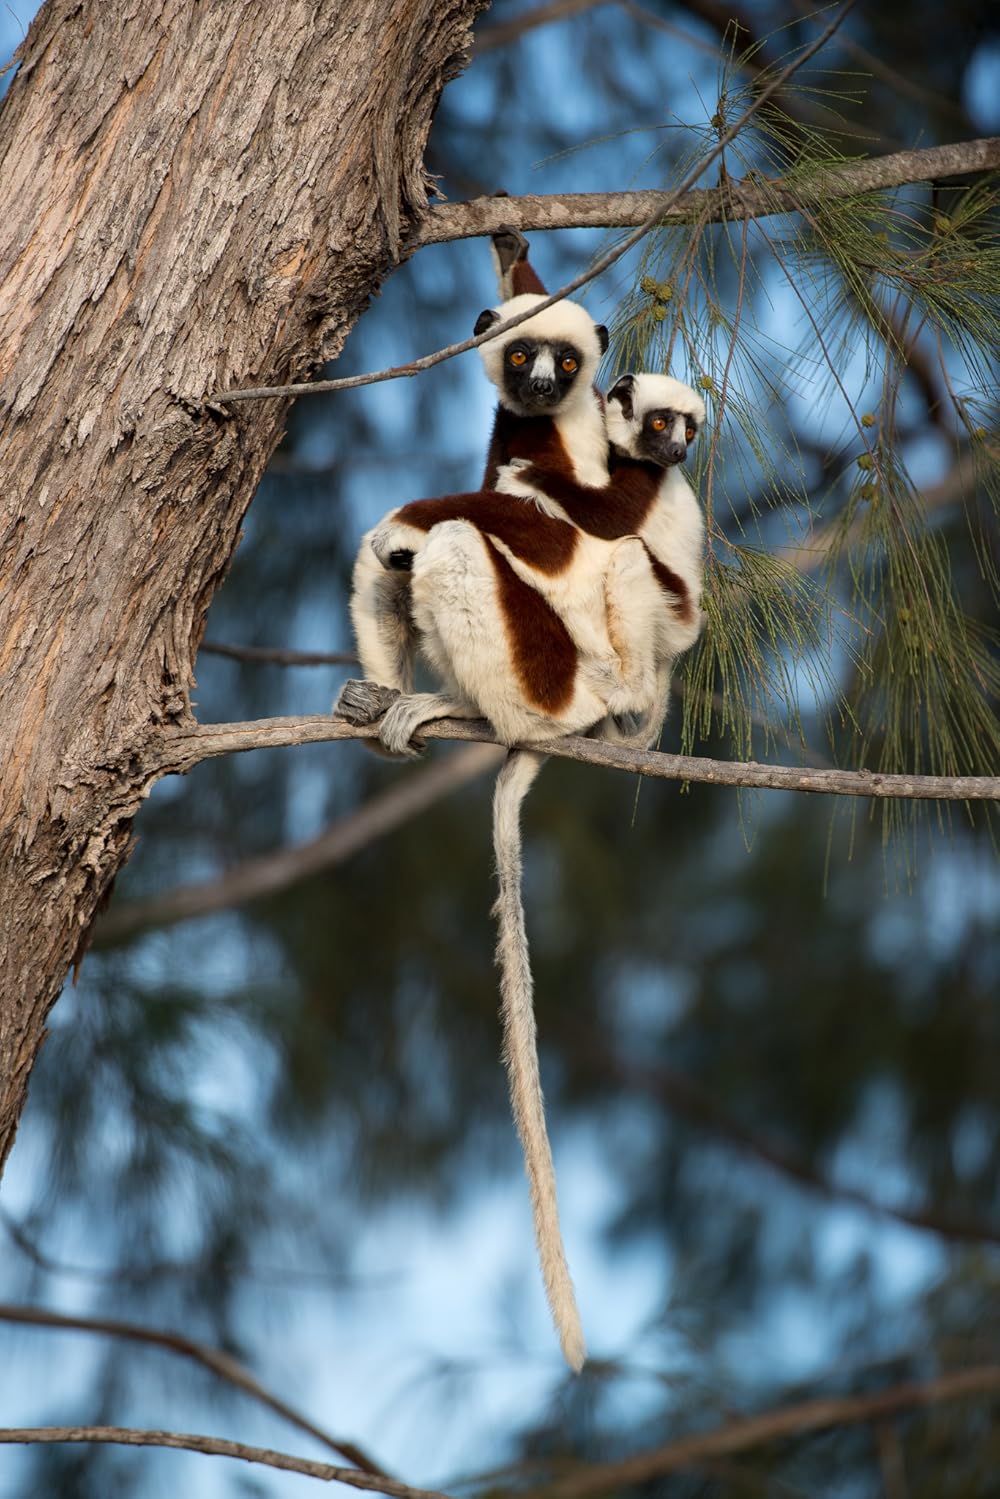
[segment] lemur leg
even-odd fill
[[[411,571],[414,556],[426,544],[427,531],[397,520],[395,514],[389,514],[369,534],[370,545],[382,566],[387,569],[404,572]]]
[[[660,661],[657,668],[654,693],[647,707],[642,712],[627,712],[610,716],[594,729],[593,736],[630,747],[644,749],[656,747],[668,711],[673,661]]]
[[[623,540],[613,551],[604,575],[604,595],[607,614],[608,635],[619,664],[620,676],[618,688],[609,696],[609,711],[612,715],[631,714],[645,715],[657,698],[657,621],[663,606],[662,594],[652,570],[646,549],[638,538],[630,537]]]
[[[362,540],[354,570],[351,609],[352,621],[361,664],[367,678],[405,693],[412,690],[417,643],[411,608],[409,573],[385,569],[373,550],[370,532]]]
[[[490,720],[501,743],[543,740],[587,728],[605,716],[607,701],[578,680],[577,654],[567,631],[543,599],[520,581],[501,553],[469,522],[457,520],[436,524],[414,562],[412,581],[413,617],[427,661],[460,701]],[[552,650],[553,639],[561,650]]]

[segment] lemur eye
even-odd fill
[[[576,372],[578,365],[578,361],[571,356],[566,356],[561,361],[561,367],[564,372],[568,374]]]
[[[523,366],[527,361],[527,355],[522,349],[516,349],[511,351],[508,357],[510,361],[514,366],[519,367]]]
[[[668,425],[664,417],[655,417],[651,420],[650,425],[654,431],[660,432],[665,430]]]
[[[696,428],[692,425],[688,425],[686,429],[686,439],[689,443],[693,441],[696,435]]]

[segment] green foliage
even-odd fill
[[[739,213],[739,178],[772,197],[776,218],[708,220],[708,207],[690,224],[651,234],[614,323],[618,368],[666,368],[703,390],[710,414],[697,472],[712,544],[707,577],[707,630],[686,669],[684,741],[691,748],[717,724],[736,758],[750,755],[758,728],[767,748],[779,724],[797,726],[805,688],[830,726],[834,754],[849,767],[956,775],[992,773],[1000,759],[998,638],[990,620],[1000,598],[994,519],[1000,495],[995,393],[1000,335],[999,193],[986,183],[931,194],[927,187],[816,200],[816,188],[852,160],[839,148],[840,127],[813,124],[815,101],[844,103],[846,93],[796,88],[784,108],[768,104],[726,151],[719,180]],[[688,128],[689,152],[677,165],[678,176],[751,100],[741,57],[731,50],[714,111],[705,125]],[[948,463],[970,474],[963,488],[940,510],[916,478],[929,431]],[[795,410],[806,397],[829,412],[803,449]],[[777,304],[792,305],[802,336],[786,347],[774,335]],[[885,803],[885,831],[896,831],[922,804]],[[915,396],[925,405],[923,420],[908,415]]]

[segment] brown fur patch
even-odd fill
[[[646,549],[653,572],[662,589],[671,596],[671,603],[680,620],[686,623],[694,622],[694,608],[688,587],[684,580],[656,557],[647,546]]]
[[[525,256],[514,263],[510,272],[511,295],[515,296],[528,293],[534,294],[547,295],[547,291],[534,269]]]
[[[397,519],[426,532],[438,523],[457,519],[468,520],[481,532],[501,540],[518,559],[530,564],[546,575],[558,575],[570,567],[578,542],[578,532],[566,521],[547,515],[531,502],[489,490],[484,490],[410,502],[398,512]]]
[[[496,574],[498,594],[515,671],[526,701],[547,714],[556,715],[568,707],[573,697],[577,663],[576,648],[563,622],[543,597],[519,578],[504,555],[487,539],[486,546]]]
[[[519,474],[520,479],[538,489],[561,505],[572,522],[588,534],[608,540],[636,533],[647,517],[655,501],[663,471],[653,464],[630,459],[619,459],[613,469],[609,484],[603,487],[582,486],[562,465],[551,465],[535,458],[532,467]]]
[[[563,474],[572,482],[573,468],[553,418],[548,416],[530,417],[517,416],[502,405],[497,405],[482,488],[494,490],[501,467],[512,458],[524,458],[541,465],[556,474]]]

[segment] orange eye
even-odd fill
[[[512,364],[517,367],[523,366],[527,361],[527,355],[523,350],[515,349],[509,353],[509,359]]]
[[[693,441],[696,435],[696,429],[692,426],[688,426],[686,430],[686,439],[689,443]]]
[[[650,424],[654,431],[661,432],[665,430],[667,426],[667,423],[665,419],[661,417],[654,417]]]
[[[564,372],[568,374],[573,373],[578,369],[578,361],[570,355],[561,360],[561,367]]]

